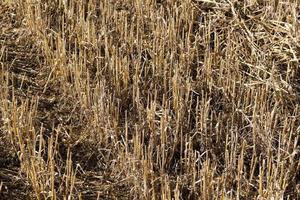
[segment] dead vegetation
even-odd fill
[[[143,0],[106,0],[102,1],[64,0],[13,0],[0,3],[0,161],[0,198],[29,199],[216,199],[299,199],[300,183],[299,141],[300,123],[300,70],[299,66],[300,50],[300,7],[296,0],[274,1],[237,1],[225,0],[211,1],[189,0],[173,1]]]

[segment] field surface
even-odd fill
[[[47,199],[137,199],[165,200],[262,199],[300,199],[300,3],[296,0],[277,0],[271,1],[247,0],[41,0],[2,0],[0,4],[0,199],[40,200]]]

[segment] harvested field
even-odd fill
[[[300,62],[300,3],[296,0],[269,1],[249,0],[245,1],[229,0],[98,0],[5,0],[0,3],[0,199],[160,199],[164,200],[199,199],[300,199]]]

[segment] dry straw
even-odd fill
[[[299,199],[299,193],[300,71],[299,67],[300,49],[299,26],[300,8],[297,0],[273,1],[244,1],[222,0],[215,1],[189,0],[172,1],[138,0],[88,0],[11,0],[0,4],[0,127],[1,147],[8,158],[0,168],[0,197],[19,199],[29,198],[40,199],[213,199]],[[3,179],[2,170],[15,171],[22,182],[16,188],[12,187],[13,175]],[[8,162],[10,157],[16,160]]]

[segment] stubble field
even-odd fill
[[[237,1],[229,0],[49,0],[5,0],[0,2],[0,199],[160,199],[164,200],[197,199],[300,199],[300,146],[299,142],[300,128],[300,3],[296,0],[269,1],[253,0]]]

